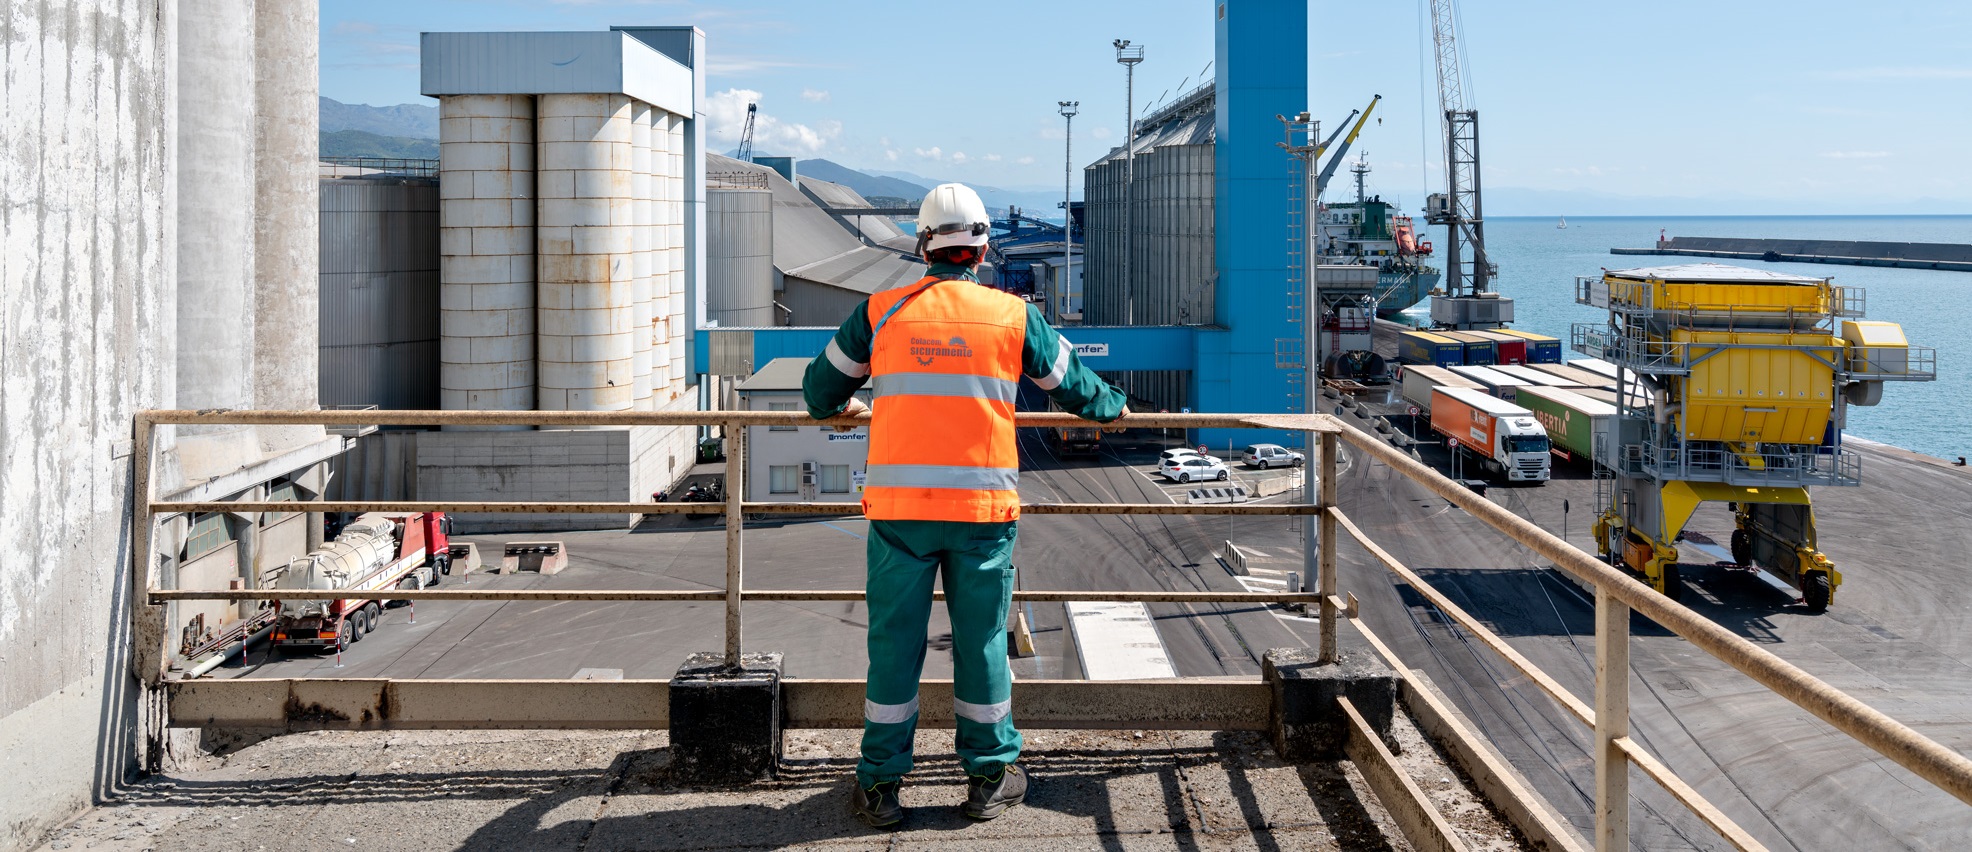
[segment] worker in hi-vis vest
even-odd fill
[[[1016,762],[1023,743],[1012,717],[1006,627],[1015,570],[1012,562],[1019,509],[1015,398],[1021,376],[1026,375],[1070,413],[1106,424],[1128,414],[1125,397],[1081,364],[1070,344],[1048,325],[1034,306],[1015,296],[977,284],[976,270],[986,251],[991,222],[978,195],[962,184],[942,184],[926,195],[917,221],[918,249],[928,264],[927,275],[914,283],[878,293],[856,308],[805,373],[804,394],[809,414],[819,419],[866,410],[854,394],[868,377],[874,383],[868,462],[862,505],[871,526],[867,541],[868,664],[864,730],[851,811],[874,827],[896,825],[905,814],[897,796],[902,778],[910,771],[934,577],[942,576],[952,628],[957,751],[968,778],[967,817],[989,820],[1024,800],[1029,779]]]

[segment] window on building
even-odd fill
[[[197,515],[188,532],[184,549],[183,560],[188,562],[220,549],[233,540],[224,515],[219,513]]]
[[[799,465],[771,465],[769,469],[769,492],[775,494],[790,494],[798,492],[800,475]]]
[[[821,465],[820,470],[820,491],[824,493],[848,493],[851,488],[851,469],[849,465]]]
[[[796,402],[769,402],[767,410],[775,412],[791,412],[799,410]],[[797,431],[798,427],[791,425],[776,425],[769,427],[771,431]]]

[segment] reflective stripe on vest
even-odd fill
[[[873,384],[875,398],[898,395],[969,397],[1010,404],[1014,403],[1018,388],[1017,382],[995,377],[953,373],[897,373],[875,377]]]
[[[863,499],[865,514],[873,520],[929,520],[983,523],[1011,521],[1018,516],[1018,452],[1013,421],[1025,340],[1027,305],[1018,298],[968,281],[927,279],[876,294],[868,302],[873,338],[869,364],[874,394],[868,466]]]
[[[886,465],[870,464],[867,471],[866,487],[958,489],[1001,491],[1017,489],[1018,468],[994,468],[954,465]]]

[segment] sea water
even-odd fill
[[[1561,338],[1566,349],[1571,323],[1607,321],[1606,313],[1574,302],[1574,277],[1600,274],[1602,270],[1685,263],[1720,262],[1816,277],[1832,277],[1837,285],[1867,289],[1867,319],[1900,322],[1911,344],[1936,348],[1938,375],[1936,382],[1888,383],[1879,406],[1849,406],[1848,434],[1950,459],[1972,453],[1972,273],[1799,263],[1771,263],[1676,256],[1614,256],[1609,248],[1651,248],[1662,231],[1669,236],[1972,243],[1972,216],[1817,217],[1584,217],[1568,219],[1564,230],[1555,218],[1489,218],[1486,224],[1489,253],[1500,269],[1495,289],[1515,300],[1516,328]],[[1442,241],[1441,229],[1432,228],[1429,237]],[[1428,311],[1419,304],[1412,316]],[[1585,357],[1568,351],[1565,358]]]

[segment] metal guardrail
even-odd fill
[[[1335,659],[1337,615],[1355,608],[1336,594],[1336,533],[1342,532],[1594,730],[1596,849],[1628,850],[1628,770],[1632,762],[1738,849],[1762,849],[1760,843],[1629,737],[1630,614],[1636,611],[1959,800],[1972,804],[1972,760],[1932,740],[1436,472],[1377,437],[1324,415],[1130,415],[1130,427],[1291,429],[1304,432],[1321,447],[1315,493],[1302,505],[1094,505],[1030,504],[1025,513],[1295,514],[1317,516],[1320,536],[1305,557],[1319,581],[1319,592],[1242,593],[1014,592],[1016,600],[1089,600],[1306,602],[1319,604],[1321,658]],[[1595,683],[1592,703],[1574,695],[1371,539],[1336,505],[1336,459],[1340,441],[1405,475],[1595,588]],[[476,425],[621,426],[814,424],[802,414],[774,412],[656,413],[652,412],[228,411],[153,411],[139,414],[135,423],[136,576],[146,605],[133,607],[136,670],[154,686],[165,677],[158,631],[161,604],[175,600],[259,600],[293,594],[266,590],[169,590],[157,588],[151,549],[158,514],[191,511],[293,511],[294,504],[157,502],[150,470],[157,427],[171,424]],[[728,660],[738,660],[743,600],[861,600],[860,591],[762,591],[744,589],[740,560],[744,512],[839,513],[841,506],[743,503],[732,488],[726,501],[727,588],[704,591],[343,591],[345,597],[436,600],[725,600]],[[299,689],[332,701],[354,689],[375,691],[387,705],[394,689],[499,695],[504,690],[583,689],[568,682],[301,679],[278,681],[182,682],[172,693],[196,704],[206,721],[261,718],[229,701],[250,701],[263,713],[296,703]],[[311,505],[318,511],[453,509],[462,511],[636,513],[683,511],[683,506],[629,502],[572,504],[381,502],[342,502]],[[830,706],[851,700],[853,680],[815,687],[816,700]],[[744,429],[733,429],[737,445],[729,451],[729,477],[744,477]],[[1064,414],[1022,414],[1020,425],[1055,426],[1083,422]],[[1168,727],[1245,723],[1209,715],[1165,718]],[[435,709],[430,717],[403,723],[416,728],[470,726]],[[1114,693],[1093,694],[1083,685],[1063,687],[1061,701],[1116,700]],[[643,681],[588,689],[617,693],[656,690]],[[1160,683],[1140,696],[1179,696],[1184,684]],[[1254,685],[1221,685],[1243,701],[1255,700]],[[533,727],[574,726],[566,718],[531,719]],[[1362,632],[1403,673],[1409,673],[1373,634]],[[801,716],[843,715],[849,711],[816,709]],[[829,424],[852,425],[867,421],[836,417]],[[1102,720],[1133,725],[1128,717],[1103,715]],[[629,716],[611,724],[639,724]]]
[[[1786,449],[1789,445],[1763,444],[1758,453],[1738,453],[1718,443],[1701,442],[1682,444],[1645,443],[1625,446],[1636,448],[1636,454],[1625,460],[1634,464],[1634,470],[1625,469],[1626,475],[1644,475],[1663,480],[1717,482],[1738,486],[1854,486],[1860,484],[1862,462],[1859,454],[1845,449],[1826,451],[1819,447],[1802,446],[1799,450]]]
[[[373,176],[377,177],[402,176],[432,178],[438,176],[440,160],[435,159],[349,156],[320,157],[320,162],[332,165],[360,169],[374,174],[351,174],[346,177]]]

